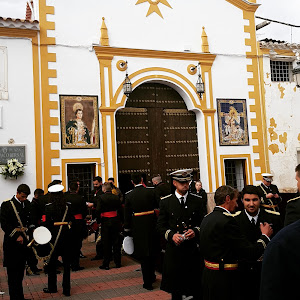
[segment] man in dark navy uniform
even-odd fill
[[[297,193],[296,197],[293,198],[287,201],[286,210],[285,208],[286,214],[285,212],[284,226],[286,226],[300,219],[300,193],[299,195],[300,189],[300,163],[295,169],[296,175],[295,173],[295,178],[297,182],[297,189],[298,193]]]
[[[102,265],[98,268],[102,269],[109,270],[109,265],[113,249],[113,256],[116,268],[121,268],[121,251],[120,236],[122,213],[122,207],[121,202],[119,196],[112,193],[111,183],[107,182],[102,185],[102,190],[105,194],[100,195],[97,202],[96,213],[98,219],[101,224],[101,238],[103,245],[103,255],[104,257]]]
[[[26,199],[30,193],[30,189],[28,185],[22,184],[18,186],[16,195],[10,200],[4,201],[1,206],[1,226],[4,232],[3,249],[4,259],[3,263],[7,270],[9,292],[11,300],[22,300],[24,299],[22,283],[24,275],[25,265],[27,257],[27,246],[28,242],[27,237],[27,233],[30,223],[30,202]],[[15,213],[14,207],[16,211]]]
[[[126,235],[133,235],[134,251],[133,255],[139,259],[141,263],[144,284],[143,287],[148,290],[153,290],[152,284],[155,280],[155,262],[158,246],[158,239],[156,229],[155,201],[154,189],[143,186],[143,177],[139,174],[134,174],[130,177],[135,188],[125,194],[125,201],[124,216],[125,220],[124,225],[124,230]]]
[[[82,196],[78,194],[79,188],[78,184],[75,180],[69,184],[69,192],[66,192],[64,195],[66,202],[71,203],[71,212],[74,217],[74,219],[71,230],[72,236],[72,242],[74,247],[73,250],[73,256],[71,260],[71,266],[73,271],[79,271],[84,269],[84,267],[81,267],[79,262],[80,260],[80,256],[83,238],[84,238],[86,226],[85,219],[87,212],[86,202]]]
[[[282,221],[279,213],[272,210],[268,210],[261,207],[260,209],[260,200],[258,187],[251,185],[247,185],[242,191],[242,199],[244,210],[240,211],[235,214],[235,218],[242,232],[246,237],[249,242],[254,243],[259,239],[261,235],[260,224],[265,222],[271,224],[273,231],[271,238],[283,227]],[[238,268],[240,274],[240,278],[243,278],[240,284],[241,298],[245,300],[257,300],[259,299],[262,259],[251,260],[245,259],[244,260],[240,260]],[[251,282],[251,289],[249,289],[249,282]]]
[[[201,276],[202,265],[198,246],[199,238],[200,224],[206,212],[203,209],[204,206],[201,198],[188,192],[191,179],[192,169],[179,170],[170,174],[173,179],[173,184],[176,188],[175,193],[162,198],[160,202],[160,209],[157,226],[158,230],[165,238],[167,242],[163,266],[161,289],[172,294],[172,300],[182,299],[182,295],[189,296],[193,296],[193,299],[201,299]]]
[[[261,234],[256,242],[251,244],[242,233],[236,220],[232,214],[237,207],[238,191],[229,186],[220,186],[215,193],[215,200],[216,206],[211,214],[206,215],[201,223],[200,238],[200,246],[201,252],[204,258],[205,267],[203,273],[202,288],[203,286],[203,300],[214,300],[218,299],[227,300],[241,300],[238,289],[239,285],[238,261],[242,259],[252,260],[256,260],[260,258],[269,241],[269,237],[274,232],[268,223],[260,224]]]
[[[267,209],[279,212],[279,208],[278,205],[281,201],[282,200],[280,196],[279,195],[279,191],[276,185],[272,184],[273,179],[273,175],[270,173],[262,173],[262,181],[259,186],[258,185],[260,194],[258,195],[262,198],[261,205],[261,206]]]
[[[170,187],[163,182],[161,176],[159,175],[152,177],[152,182],[154,187],[154,191],[157,205],[158,208],[159,206],[159,205],[161,198],[166,196],[170,194]]]

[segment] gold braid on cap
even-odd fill
[[[83,105],[82,104],[77,102],[77,104],[76,102],[73,106],[73,111],[76,112],[78,110],[83,110]]]

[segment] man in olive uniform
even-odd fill
[[[267,209],[268,209],[279,212],[279,208],[278,205],[281,201],[282,200],[280,196],[279,195],[279,191],[276,185],[272,184],[273,179],[273,175],[270,173],[263,173],[262,176],[262,181],[259,186],[258,186],[260,190],[259,189],[260,194],[258,195],[262,198],[261,205],[261,206]]]
[[[82,196],[78,194],[79,187],[76,181],[70,182],[69,192],[64,194],[65,199],[67,203],[71,203],[71,211],[74,217],[74,221],[73,221],[71,229],[72,235],[72,240],[74,248],[73,249],[73,257],[71,261],[71,266],[73,271],[79,271],[84,269],[84,267],[81,267],[79,263],[80,257],[80,253],[82,245],[82,241],[84,237],[86,224],[85,223],[85,218],[87,213],[87,209],[85,201]]]
[[[192,171],[190,168],[186,170],[179,170],[170,174],[173,179],[173,184],[176,188],[175,193],[162,198],[160,202],[160,209],[157,227],[160,234],[164,236],[167,242],[165,255],[163,265],[161,289],[172,294],[172,300],[182,299],[182,295],[189,296],[193,296],[193,299],[201,299],[201,285],[202,263],[198,247],[199,238],[200,224],[205,214],[201,198],[188,192],[189,188],[189,183],[192,179],[191,175]]]
[[[242,191],[242,199],[244,210],[240,211],[235,214],[235,218],[242,232],[246,237],[249,242],[254,243],[258,240],[261,235],[260,226],[261,223],[267,223],[272,224],[273,234],[271,238],[283,227],[282,221],[279,213],[272,210],[265,209],[262,207],[260,208],[260,200],[258,187],[251,185],[247,185]],[[259,300],[259,295],[260,287],[262,260],[258,259],[252,260],[244,259],[239,262],[238,270],[240,274],[240,278],[243,278],[240,285],[241,289],[240,297],[244,300]],[[249,289],[249,282],[251,282],[251,289]]]
[[[299,196],[300,188],[300,163],[295,169],[296,175],[295,173],[295,178],[297,182],[297,188],[298,192],[295,198],[293,198],[287,201],[286,210],[285,208],[286,214],[285,212],[284,226],[286,226],[300,219],[300,194]]]
[[[155,260],[158,244],[158,238],[156,232],[156,216],[154,211],[155,207],[155,203],[154,188],[147,188],[143,186],[143,177],[139,174],[133,174],[131,177],[132,182],[135,188],[125,194],[125,201],[124,216],[125,220],[124,225],[124,231],[126,235],[133,235],[134,251],[133,255],[140,260],[144,283],[143,287],[148,290],[153,290],[152,284],[155,280]]]
[[[10,200],[3,202],[1,206],[1,226],[5,234],[4,235],[3,248],[4,260],[3,264],[7,269],[8,282],[10,299],[15,300],[22,300],[24,299],[22,283],[24,276],[25,265],[26,261],[27,247],[28,242],[26,234],[30,221],[30,202],[26,199],[30,193],[30,189],[28,185],[22,184],[18,186],[16,195]],[[18,221],[20,220],[22,224]],[[15,213],[14,207],[16,211]]]
[[[104,257],[102,265],[98,268],[102,269],[109,270],[109,265],[113,249],[113,256],[116,268],[121,268],[121,255],[120,232],[121,228],[122,208],[121,202],[119,196],[112,193],[111,183],[107,182],[102,185],[102,191],[105,193],[99,196],[97,203],[96,212],[97,217],[100,221],[101,225],[101,238],[103,245],[103,255]]]
[[[256,260],[260,258],[269,241],[269,237],[272,235],[273,231],[271,227],[268,223],[260,224],[261,234],[255,243],[250,243],[242,233],[240,228],[232,213],[237,208],[238,191],[229,186],[220,186],[215,193],[215,200],[216,206],[211,214],[206,215],[201,223],[200,238],[200,246],[201,252],[204,258],[205,267],[203,271],[203,278],[202,283],[204,300],[214,300],[218,299],[227,300],[242,300],[239,296],[239,279],[243,280],[243,278],[239,278],[238,267],[238,261],[243,259],[252,260]]]

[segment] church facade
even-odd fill
[[[4,191],[3,199],[15,194],[16,183],[28,183],[32,190],[39,188],[47,189],[47,185],[54,179],[61,179],[66,189],[70,180],[78,179],[88,191],[94,176],[100,176],[105,180],[112,176],[125,192],[129,187],[130,174],[137,172],[144,173],[146,183],[150,185],[152,176],[160,174],[167,183],[170,179],[168,174],[179,168],[193,168],[194,178],[201,180],[206,191],[213,192],[222,184],[230,184],[240,189],[246,184],[257,184],[261,179],[261,173],[273,171],[275,176],[281,171],[280,162],[275,162],[270,128],[281,123],[268,103],[273,100],[264,82],[269,64],[263,58],[264,50],[256,41],[255,12],[258,7],[255,0],[210,0],[203,3],[198,1],[156,0],[96,1],[91,4],[85,4],[81,1],[52,1],[40,0],[35,7],[36,21],[1,19],[0,36],[0,48],[4,54],[0,57],[8,65],[2,74],[3,89],[0,100],[0,137],[1,151],[15,153],[9,147],[25,146],[25,174],[16,181],[0,178],[0,185]],[[123,86],[125,78],[130,81],[132,92],[128,97],[124,94]],[[204,81],[204,93],[198,92],[196,83]],[[287,136],[282,132],[281,141]],[[278,142],[278,146],[284,147],[284,143]],[[299,91],[295,89],[294,94],[299,96]],[[291,90],[296,87],[292,81]],[[293,173],[293,168],[287,172]]]

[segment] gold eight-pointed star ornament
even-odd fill
[[[138,0],[136,3],[136,5],[146,2],[148,2],[150,5],[149,9],[146,16],[148,16],[154,12],[158,14],[162,19],[163,17],[160,10],[158,6],[159,3],[163,4],[171,8],[172,8],[168,2],[167,0]]]

